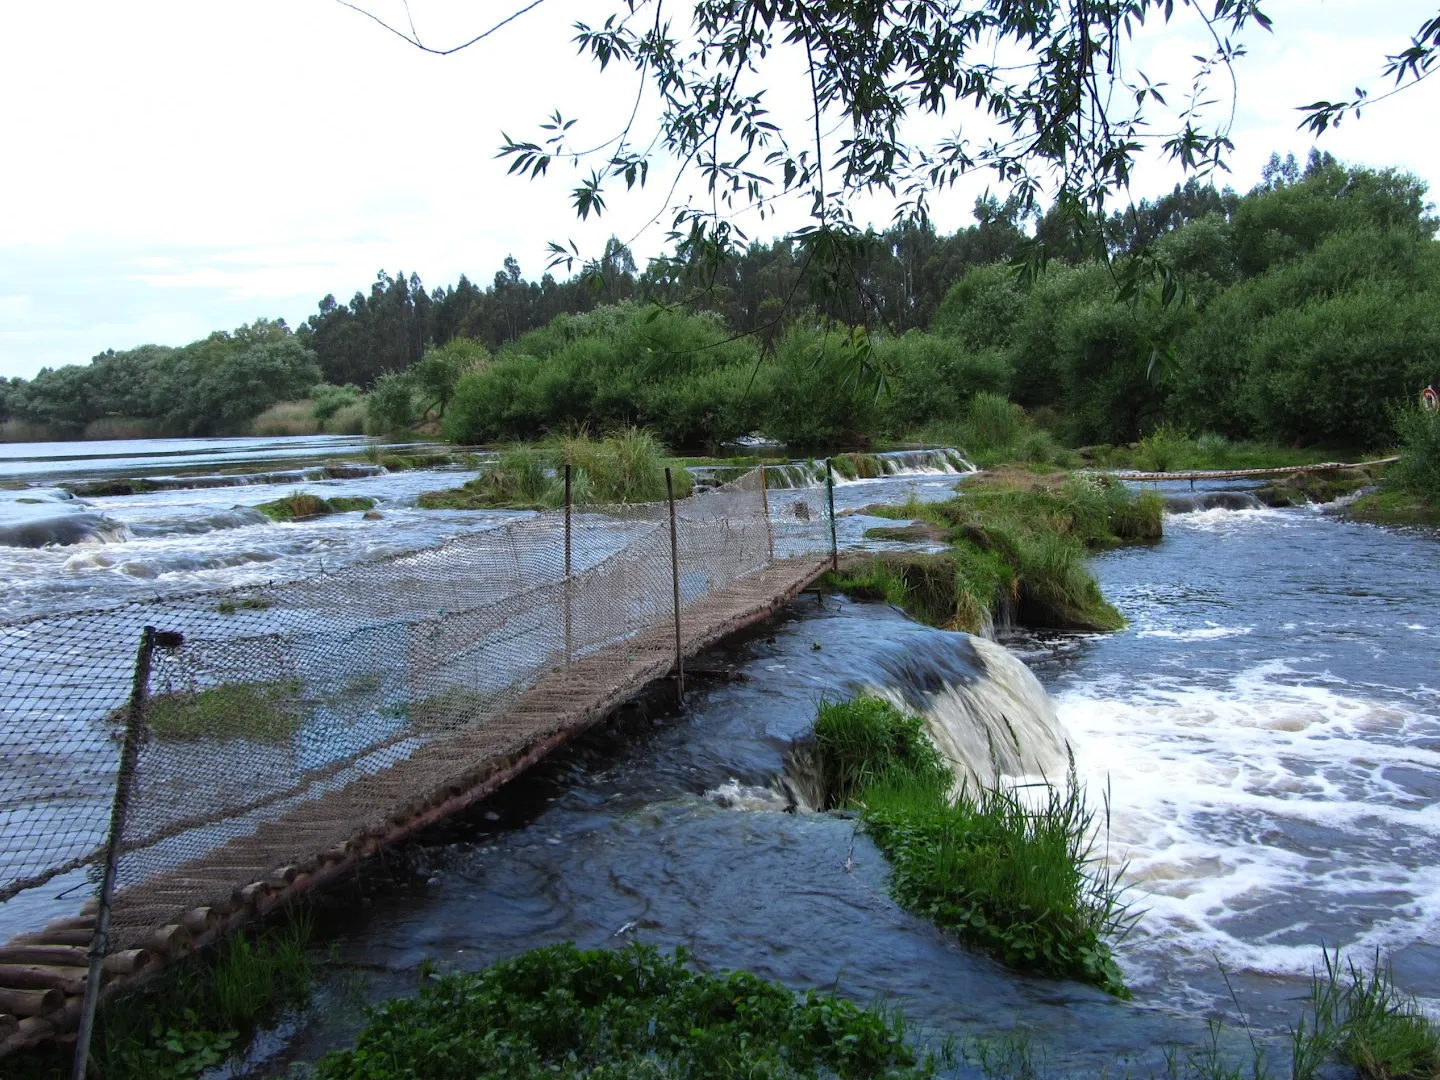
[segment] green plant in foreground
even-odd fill
[[[1329,1060],[1338,1058],[1367,1080],[1420,1080],[1440,1075],[1440,1030],[1425,1016],[1414,999],[1397,988],[1389,965],[1382,963],[1378,948],[1368,971],[1351,961],[1343,963],[1340,950],[1323,952],[1324,972],[1313,973],[1307,1012],[1292,1029],[1292,1077],[1296,1080],[1312,1080]]]
[[[1016,968],[1082,980],[1124,998],[1129,996],[1106,940],[1122,937],[1133,922],[1116,877],[1093,856],[1097,824],[1072,768],[1064,789],[1047,785],[1027,797],[1009,790],[954,791],[954,776],[926,733],[924,720],[875,697],[861,696],[846,702],[821,702],[815,721],[815,761],[826,806],[858,805],[865,828],[892,865],[890,890],[900,904]]]
[[[254,508],[278,523],[318,517],[339,513],[370,510],[375,506],[375,500],[367,497],[337,497],[328,500],[308,492],[295,491],[277,500],[256,505]]]
[[[396,999],[374,1009],[354,1048],[329,1054],[316,1065],[313,1080],[529,1080],[584,1077],[590,1080],[627,1080],[644,1077],[696,1080],[836,1078],[915,1078],[934,1076],[934,1061],[922,1060],[907,1046],[900,1018],[813,991],[802,998],[744,971],[712,975],[688,970],[683,949],[670,956],[638,943],[617,951],[581,951],[568,944],[537,949],[474,973],[448,975],[430,982],[416,999]]]
[[[1392,471],[1391,477],[1402,490],[1436,504],[1440,504],[1440,412],[1431,411],[1418,406],[1412,406],[1394,413],[1394,422],[1400,445],[1400,460]]]

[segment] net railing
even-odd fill
[[[170,917],[381,824],[416,795],[452,782],[487,758],[564,727],[572,713],[630,693],[673,664],[677,583],[683,628],[697,632],[730,614],[749,583],[762,592],[792,568],[797,581],[830,552],[832,533],[824,489],[766,492],[757,469],[720,488],[675,502],[673,561],[670,508],[665,502],[550,511],[325,575],[218,592],[198,593],[0,625],[0,743],[7,765],[0,777],[0,939],[32,928],[94,894],[105,847],[143,627],[165,632],[171,645],[151,653],[119,859],[111,949],[124,949]]]

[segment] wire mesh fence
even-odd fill
[[[474,764],[565,726],[567,713],[627,695],[675,662],[677,595],[681,627],[691,636],[722,623],[750,583],[804,575],[832,550],[832,520],[823,489],[768,491],[757,469],[722,487],[672,504],[661,503],[579,507],[527,516],[441,544],[307,579],[157,600],[0,626],[0,742],[7,765],[0,777],[0,937],[26,930],[55,915],[57,895],[71,911],[99,882],[142,630],[148,626],[164,633],[149,659],[118,859],[110,950],[125,949],[166,920],[384,823],[419,793],[457,782]]]

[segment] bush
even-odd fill
[[[406,431],[415,417],[415,411],[411,381],[405,373],[389,372],[378,377],[366,399],[367,421],[367,432],[374,434],[392,434]]]
[[[322,383],[316,386],[311,390],[309,398],[312,408],[312,415],[316,420],[327,421],[341,409],[359,402],[361,395],[359,388],[353,385],[336,386]]]
[[[367,407],[364,401],[358,400],[336,410],[324,423],[324,431],[329,434],[348,435],[360,435],[366,433]]]
[[[1393,423],[1399,439],[1400,459],[1390,475],[1401,489],[1440,506],[1440,413],[1416,405],[1395,411]]]
[[[917,1079],[935,1075],[932,1061],[917,1062],[896,1019],[814,991],[802,998],[746,972],[702,974],[688,970],[684,950],[669,956],[637,943],[617,951],[580,951],[568,944],[539,949],[496,963],[479,972],[448,975],[424,985],[418,998],[398,998],[375,1008],[354,1049],[335,1051],[316,1063],[313,1080],[491,1080],[550,1077],[560,1080],[625,1080],[642,1077],[723,1080],[740,1076],[781,1080]]]

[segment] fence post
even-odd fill
[[[85,1080],[105,957],[108,951],[109,923],[118,867],[118,861],[131,794],[142,729],[153,651],[158,644],[173,648],[181,643],[179,634],[157,632],[154,627],[146,626],[143,631],[135,665],[107,841],[96,921],[89,952],[89,965],[73,1062],[72,1080]]]
[[[572,464],[567,462],[564,467],[564,637],[565,663],[569,664],[573,655],[572,646],[572,629],[573,623],[571,574],[572,576]]]
[[[838,548],[836,528],[834,501],[834,478],[831,458],[826,458],[826,482],[832,556],[832,570],[838,572]]]
[[[764,513],[767,536],[767,549],[769,562],[773,562],[775,557],[773,528],[770,516],[767,487],[768,487],[766,467],[762,464],[759,468],[761,479],[761,486],[762,508]]]
[[[672,582],[674,617],[675,657],[677,677],[677,692],[679,700],[683,702],[684,689],[683,655],[680,616],[680,597],[677,524],[672,474],[671,468],[667,467],[665,473],[669,511],[670,536],[672,560]]]

